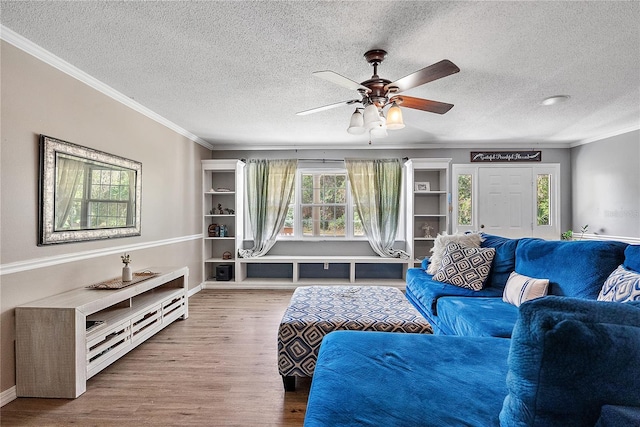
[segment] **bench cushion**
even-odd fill
[[[499,425],[498,416],[506,391],[505,379],[507,370],[506,361],[510,341],[498,338],[473,338],[411,334],[394,334],[374,332],[339,331],[328,334],[323,341],[311,387],[305,419],[304,427],[371,426],[415,427],[420,426],[495,426]]]

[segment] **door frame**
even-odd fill
[[[543,163],[534,165],[528,164],[513,164],[498,163],[494,164],[453,164],[451,178],[451,202],[452,210],[451,223],[453,232],[480,231],[478,222],[479,206],[479,172],[480,168],[530,168],[532,172],[532,181],[530,185],[534,186],[535,178],[538,174],[551,174],[550,195],[550,225],[539,225],[534,221],[537,216],[537,204],[535,187],[532,193],[533,200],[532,207],[532,218],[534,218],[532,237],[536,237],[548,239],[559,239],[561,231],[561,207],[560,203],[561,179],[560,173],[561,169],[559,163]],[[469,226],[458,226],[458,174],[470,174],[472,178],[472,220]]]

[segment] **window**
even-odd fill
[[[536,197],[537,225],[550,225],[550,180],[551,182],[550,174],[538,174],[536,181]]]
[[[471,226],[472,224],[472,174],[460,174],[458,177],[458,221],[458,225]]]
[[[298,170],[297,180],[292,200],[286,217],[284,226],[280,234],[281,237],[315,238],[342,238],[365,237],[361,221],[352,201],[346,171],[341,169],[325,170],[307,170]]]
[[[133,216],[133,200],[131,192],[132,180],[136,179],[131,171],[114,168],[103,168],[94,165],[90,165],[79,173],[79,185],[75,187],[69,213],[64,222],[58,229],[69,230],[128,227],[131,223]]]

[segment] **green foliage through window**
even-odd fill
[[[295,194],[289,207],[281,235],[292,236],[296,227],[295,210],[299,207],[301,231],[296,234],[302,237],[349,237],[349,229],[354,237],[365,236],[361,220],[353,205],[348,209],[351,203],[351,198],[349,193],[347,173],[343,172],[303,172],[299,175],[300,181],[300,193],[298,198]],[[350,218],[350,211],[353,218]]]
[[[549,174],[538,174],[536,182],[537,218],[537,225],[550,225],[550,181],[551,179]]]
[[[458,176],[458,225],[468,226],[472,225],[472,174],[462,174]]]

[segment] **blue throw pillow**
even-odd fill
[[[626,269],[631,270],[636,272],[640,272],[640,245],[628,245],[624,253],[625,257],[624,264],[623,264]]]
[[[640,302],[621,304],[564,297],[549,296],[524,303],[520,308],[519,318],[513,332],[508,362],[507,386],[509,391],[500,414],[501,426],[538,426],[553,427],[593,426],[598,419],[602,405],[640,406],[640,376],[637,371],[640,364]]]

